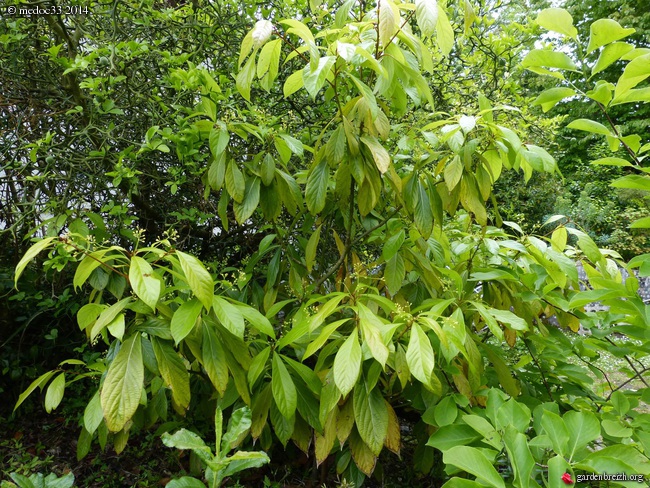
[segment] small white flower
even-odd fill
[[[255,25],[252,31],[252,36],[253,42],[255,47],[259,47],[268,41],[273,31],[273,25],[270,21],[266,20],[259,20]]]

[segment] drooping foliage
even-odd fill
[[[69,360],[35,380],[17,402],[41,388],[48,412],[58,407],[71,381],[86,380],[97,390],[85,409],[77,454],[85,456],[95,442],[122,450],[131,432],[179,415],[214,417],[215,450],[187,429],[162,438],[168,446],[192,450],[206,464],[206,479],[215,487],[231,474],[268,461],[264,453],[237,449],[251,437],[269,453],[291,442],[321,463],[334,456],[338,472],[358,484],[374,471],[383,448],[399,455],[403,418],[415,418],[419,444],[413,460],[418,471],[445,481],[447,487],[560,485],[563,474],[608,473],[648,474],[649,419],[635,408],[650,397],[645,381],[648,315],[634,275],[623,280],[621,256],[598,247],[590,235],[556,217],[552,235],[528,235],[517,223],[502,220],[492,186],[506,175],[526,180],[558,171],[554,157],[542,146],[545,122],[534,120],[516,81],[507,75],[520,58],[527,69],[562,81],[537,99],[545,109],[572,95],[592,97],[605,108],[628,96],[645,103],[647,88],[636,88],[650,73],[643,49],[633,48],[617,85],[598,85],[603,93],[584,92],[573,52],[519,48],[506,31],[499,30],[488,6],[427,0],[362,2],[347,0],[258,9],[235,3],[176,6],[114,4],[110,27],[91,19],[15,19],[5,43],[17,42],[28,31],[40,32],[45,55],[7,58],[21,70],[33,62],[38,74],[61,77],[40,82],[55,87],[51,103],[26,108],[18,96],[31,87],[9,80],[13,95],[6,117],[33,112],[33,130],[2,139],[14,157],[5,171],[19,198],[9,199],[19,212],[8,226],[18,239],[36,232],[41,238],[17,262],[15,283],[34,257],[46,251],[48,269],[74,268],[71,284],[88,299],[75,316],[82,335],[104,354],[89,361]],[[611,146],[623,144],[631,158],[599,161],[633,168],[618,184],[646,186],[641,139],[584,118],[568,126],[604,135]],[[581,46],[605,54],[631,30],[598,20]],[[537,25],[577,41],[571,16],[562,9],[541,11]],[[620,356],[630,365],[629,378],[617,384],[596,362],[601,352]],[[597,300],[610,307],[607,312],[586,312],[583,307]],[[515,24],[529,42],[535,30]],[[629,264],[647,272],[643,255]],[[588,283],[579,277],[577,261],[587,273]],[[633,380],[644,385],[637,390],[624,389]],[[222,438],[224,414],[231,419]],[[196,486],[187,478],[177,486]]]

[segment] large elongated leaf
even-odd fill
[[[336,354],[333,367],[334,377],[335,382],[344,397],[351,391],[358,379],[361,366],[361,348],[358,339],[358,330],[355,328]]]
[[[179,409],[184,410],[189,406],[191,395],[190,389],[189,374],[182,359],[169,343],[152,336],[151,340],[160,373],[165,383],[171,389],[173,402]]]
[[[411,333],[408,347],[406,353],[406,357],[409,368],[414,377],[424,384],[427,388],[432,389],[431,377],[433,373],[434,363],[434,352],[428,337],[422,330],[418,324],[414,323],[411,329]]]
[[[228,384],[228,369],[224,349],[215,332],[212,327],[212,324],[204,323],[202,329],[203,333],[202,350],[202,361],[207,374],[216,390],[222,395],[224,394]]]
[[[101,391],[100,397],[106,425],[111,432],[119,432],[132,417],[137,409],[141,396],[144,378],[144,368],[141,345],[140,334],[136,333],[127,339],[122,345],[109,367],[108,372]]]
[[[416,19],[423,37],[430,37],[435,31],[438,19],[438,8],[436,0],[415,0],[416,12]]]
[[[15,269],[14,283],[17,287],[17,282],[28,263],[42,251],[48,247],[53,241],[57,239],[56,237],[48,237],[37,242],[28,249],[21,259],[17,265]]]
[[[571,411],[564,415],[563,419],[569,434],[569,440],[567,453],[571,460],[577,451],[583,448],[596,439],[601,435],[600,425],[597,418],[593,413],[585,411]]]
[[[325,206],[327,194],[327,190],[329,179],[329,170],[326,161],[322,160],[315,166],[309,175],[306,186],[305,195],[308,209],[313,214],[321,212]]]
[[[223,326],[238,338],[243,339],[245,330],[245,324],[243,316],[238,308],[227,300],[218,295],[213,297],[213,305],[215,314]]]
[[[486,483],[490,486],[496,488],[505,488],[505,484],[502,478],[491,463],[480,450],[467,446],[457,446],[451,448],[443,453],[443,461],[444,463],[453,465],[475,476],[480,481]]]
[[[378,456],[382,448],[388,432],[388,425],[389,421],[387,408],[383,397],[378,389],[374,388],[368,393],[365,382],[360,382],[355,386],[353,399],[354,405],[354,414],[357,428],[362,439],[368,446],[375,456]]]
[[[212,306],[214,291],[214,283],[212,278],[203,265],[197,258],[193,256],[177,250],[174,254],[177,256],[190,288],[194,294],[201,302],[205,307],[209,311]]]
[[[172,337],[177,345],[189,334],[194,327],[197,319],[201,312],[202,308],[202,303],[196,298],[194,298],[182,304],[173,314],[170,327]]]
[[[273,397],[280,413],[288,420],[294,416],[297,405],[297,394],[295,385],[286,367],[279,354],[274,353],[272,363],[272,382],[271,382]]]

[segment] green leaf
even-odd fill
[[[452,160],[444,169],[444,177],[447,188],[450,192],[457,186],[461,179],[463,172],[463,166],[460,158],[456,156]]]
[[[609,129],[605,126],[599,123],[589,119],[576,119],[566,126],[568,128],[575,129],[589,132],[599,134],[610,136],[614,136]]]
[[[113,322],[113,321],[118,315],[131,301],[131,297],[127,297],[117,302],[106,309],[100,314],[92,328],[90,335],[90,339],[92,340],[106,327]]]
[[[630,228],[637,229],[645,229],[650,228],[650,217],[647,217],[636,220],[630,226]]]
[[[226,189],[228,193],[233,199],[235,202],[242,203],[245,197],[246,183],[243,175],[237,164],[233,161],[229,161],[226,168],[225,180],[226,184]]]
[[[379,38],[382,45],[385,49],[389,44],[393,37],[397,32],[400,26],[399,25],[400,18],[398,9],[391,0],[382,0],[378,5],[378,20],[379,24],[378,26]]]
[[[238,338],[243,339],[245,331],[245,325],[243,316],[238,308],[227,300],[220,296],[217,295],[213,297],[213,302],[214,312],[221,324],[229,331]]]
[[[378,388],[373,388],[369,393],[364,382],[360,382],[355,386],[353,398],[354,406],[354,414],[357,428],[362,439],[368,446],[375,456],[378,456],[381,451],[388,432],[389,413],[383,397]]]
[[[563,457],[558,455],[553,457],[548,460],[548,478],[549,488],[566,488],[568,485],[563,482],[562,479],[563,474],[568,472],[571,467]]]
[[[103,411],[101,407],[99,389],[93,396],[89,403],[86,405],[83,416],[85,429],[91,434],[95,432],[103,420]]]
[[[453,465],[475,476],[481,482],[487,483],[490,486],[496,488],[505,488],[505,484],[502,478],[490,462],[481,451],[475,448],[467,446],[457,446],[443,452],[443,463]]]
[[[587,54],[597,49],[602,46],[626,37],[635,32],[635,29],[631,28],[624,28],[616,21],[609,19],[598,19],[590,25],[590,36],[587,48]]]
[[[433,447],[444,452],[456,446],[463,446],[473,442],[481,437],[479,433],[468,425],[458,424],[454,424],[442,427],[432,434],[427,442],[427,446]]]
[[[185,429],[180,429],[172,435],[166,432],[160,437],[165,446],[183,450],[191,450],[201,459],[207,463],[208,462],[212,461],[212,453],[210,449],[198,435]]]
[[[518,488],[529,488],[533,470],[535,467],[535,461],[529,449],[526,436],[522,433],[518,432],[510,426],[508,426],[503,437],[504,443],[515,475],[514,486]],[[537,486],[535,483],[533,486]]]
[[[257,71],[257,77],[261,79],[265,74],[269,74],[272,82],[277,75],[278,64],[281,52],[282,43],[282,39],[275,39],[265,44],[262,49],[258,58]]]
[[[591,160],[591,164],[598,165],[612,166],[621,167],[633,167],[633,164],[624,159],[616,157],[606,157],[602,158],[592,161]]]
[[[221,442],[220,452],[223,454],[227,453],[236,446],[236,441],[241,438],[241,436],[251,428],[251,410],[245,406],[233,411],[229,419],[227,428]]]
[[[570,411],[565,414],[563,418],[566,427],[569,434],[568,451],[569,459],[572,460],[576,452],[586,446],[591,442],[597,439],[601,434],[600,426],[597,418],[593,413],[586,411]]]
[[[324,327],[318,337],[312,342],[308,345],[302,358],[303,361],[312,355],[318,350],[322,347],[329,338],[342,324],[346,323],[350,319],[346,318],[334,322]]]
[[[63,397],[65,389],[65,373],[62,372],[54,378],[54,379],[50,384],[47,389],[44,403],[47,413],[51,413],[51,411],[57,408],[61,401]]]
[[[234,214],[237,222],[242,225],[252,216],[259,203],[260,197],[260,178],[256,177],[246,179],[243,201],[239,202],[235,201],[233,205]]]
[[[402,286],[403,281],[406,275],[405,264],[401,254],[396,254],[387,261],[384,271],[384,277],[389,293],[394,296],[398,293]]]
[[[506,325],[510,328],[514,330],[528,330],[529,327],[525,320],[519,317],[513,313],[507,310],[498,310],[493,308],[489,308],[488,311],[496,320]]]
[[[392,236],[386,240],[382,248],[382,255],[384,260],[388,261],[398,252],[405,240],[405,233],[404,229],[400,229],[398,233]]]
[[[458,414],[458,409],[455,401],[453,397],[447,396],[440,401],[435,407],[434,412],[434,417],[436,422],[439,427],[450,425],[454,422]]]
[[[358,332],[356,327],[345,341],[337,353],[333,365],[334,381],[344,397],[351,391],[358,379],[361,367],[362,358],[360,345],[358,339]]]
[[[534,49],[528,53],[522,62],[522,66],[527,68],[532,67],[537,67],[556,68],[566,70],[577,71],[577,68],[575,64],[568,55],[562,52]]]
[[[86,281],[94,270],[98,267],[102,265],[102,260],[105,254],[110,250],[105,249],[104,250],[96,251],[85,256],[79,264],[75,272],[73,283],[74,288],[80,288]]]
[[[166,488],[205,488],[205,484],[201,481],[195,478],[187,476],[183,476],[183,477],[173,480],[166,484]]]
[[[623,56],[634,49],[634,45],[624,42],[615,42],[606,46],[601,53],[596,63],[591,70],[592,76],[604,70],[613,63],[617,61]]]
[[[560,33],[575,40],[577,36],[577,30],[573,25],[573,19],[569,12],[561,8],[548,8],[539,13],[536,19],[536,23],[545,29]]]
[[[255,57],[251,56],[246,63],[243,68],[241,68],[236,77],[236,88],[245,100],[250,101],[250,92],[251,86],[255,76]]]
[[[201,302],[208,312],[212,306],[214,291],[214,284],[211,276],[200,261],[193,256],[177,250],[174,254],[179,258],[180,265],[187,280],[188,285],[194,294]]]
[[[438,19],[438,6],[436,0],[415,0],[416,12],[416,19],[419,27],[424,38],[432,36],[435,31]]]
[[[248,321],[252,326],[260,332],[272,338],[275,338],[275,332],[271,323],[267,318],[256,309],[250,306],[244,305],[237,305],[237,307],[244,319]]]
[[[287,98],[294,93],[300,89],[304,86],[303,73],[302,69],[290,75],[286,80],[283,87],[283,93],[285,98]]]
[[[30,384],[30,385],[24,392],[20,394],[13,411],[15,411],[24,401],[36,388],[40,388],[42,390],[43,387],[57,371],[49,371],[40,376]]]
[[[160,280],[153,277],[153,269],[150,264],[139,256],[133,256],[131,259],[131,265],[129,269],[129,281],[136,295],[153,310],[156,311],[156,305],[160,296]]]
[[[437,38],[436,36],[437,43],[443,55],[448,56],[454,45],[454,30],[445,11],[441,5],[437,5],[438,15],[436,26]]]
[[[37,242],[30,247],[24,255],[16,266],[14,280],[14,284],[17,288],[17,282],[28,263],[42,251],[48,247],[52,242],[58,239],[57,237],[48,237]]]
[[[619,188],[637,189],[638,190],[650,191],[650,177],[645,175],[626,175],[615,180],[611,184],[612,187]]]
[[[555,106],[559,102],[564,99],[575,95],[577,93],[573,89],[565,87],[557,87],[548,89],[543,92],[534,100],[533,105],[540,105],[543,111],[547,112]]]
[[[272,363],[272,380],[271,382],[273,397],[280,413],[287,419],[293,418],[297,405],[297,395],[295,386],[291,377],[279,354],[274,352]]]
[[[212,128],[209,137],[209,144],[212,154],[216,157],[223,153],[227,146],[230,138],[229,134],[226,128],[225,124],[221,123],[220,127],[218,129],[216,126]]]
[[[377,316],[367,307],[360,302],[357,306],[359,317],[359,324],[365,344],[367,345],[372,355],[384,368],[389,354],[388,348],[382,341],[381,333],[383,325]]]
[[[101,389],[100,397],[106,425],[111,432],[119,432],[133,416],[136,411],[140,401],[144,378],[144,369],[141,345],[140,334],[136,333],[125,341],[109,366],[106,378]]]
[[[381,174],[384,174],[388,169],[390,165],[390,157],[387,151],[375,137],[371,136],[362,136],[360,139],[370,150],[373,156],[376,165]]]
[[[615,100],[620,99],[630,90],[647,78],[650,74],[650,54],[646,54],[635,58],[629,62],[621,76],[620,76],[615,89]]]
[[[558,454],[565,456],[567,452],[567,447],[570,439],[568,430],[562,418],[555,414],[547,410],[545,410],[542,417],[542,426],[549,437],[553,445],[554,451]]]
[[[315,262],[322,225],[319,225],[310,237],[306,246],[305,253],[305,261],[308,272],[312,273],[314,262]]]
[[[312,214],[316,214],[322,211],[325,206],[329,179],[329,169],[325,160],[321,160],[316,166],[314,166],[308,177],[305,192],[305,196],[308,209]]]
[[[171,320],[171,324],[170,328],[172,336],[177,346],[192,330],[202,310],[202,303],[196,298],[192,299],[183,303],[174,313]]]
[[[181,357],[173,348],[169,342],[161,340],[155,337],[151,337],[152,345],[160,373],[165,383],[171,390],[173,402],[182,410],[186,410],[189,405],[191,397],[189,374]]]
[[[433,389],[431,378],[434,368],[434,352],[429,339],[417,323],[413,323],[411,330],[409,344],[406,353],[406,357],[409,368],[414,377],[431,390]]]
[[[428,239],[433,229],[433,213],[431,207],[429,196],[422,182],[419,179],[416,184],[416,189],[414,215],[414,220],[416,227],[425,239]]]
[[[336,56],[324,56],[319,59],[317,66],[313,71],[309,63],[302,71],[302,81],[306,90],[314,99],[322,87],[326,80],[336,59]],[[285,85],[285,97],[289,95],[286,94],[286,82]]]
[[[204,322],[202,328],[202,350],[201,350],[203,366],[212,384],[220,395],[224,395],[228,384],[229,377],[227,364],[223,346],[210,323]]]

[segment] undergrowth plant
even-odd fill
[[[229,101],[229,80],[214,77],[207,68],[189,63],[168,73],[176,91],[195,95],[166,141],[183,157],[187,139],[209,155],[204,174],[206,199],[215,200],[225,231],[232,223],[259,237],[257,247],[239,268],[204,262],[170,238],[147,242],[137,231],[128,245],[94,238],[92,226],[36,241],[17,266],[15,280],[36,255],[47,250],[49,267],[76,266],[73,284],[89,297],[76,316],[80,331],[91,344],[102,343],[107,353],[89,364],[73,358],[35,380],[21,396],[16,407],[37,388],[44,389],[47,412],[58,407],[70,382],[86,379],[97,388],[84,413],[77,455],[84,456],[94,441],[123,450],[131,431],[165,420],[170,407],[180,416],[193,409],[216,411],[215,452],[188,429],[162,437],[166,445],[193,450],[206,466],[206,477],[214,487],[236,471],[267,462],[266,454],[241,451],[225,457],[250,437],[264,449],[291,441],[320,465],[332,455],[338,472],[359,486],[372,473],[384,448],[400,455],[402,417],[416,415],[419,444],[413,460],[419,472],[446,480],[445,488],[562,486],[574,483],[580,473],[650,474],[650,415],[634,409],[650,399],[646,367],[638,360],[648,354],[650,309],[638,295],[638,279],[620,273],[625,264],[616,253],[598,247],[589,235],[553,216],[557,227],[548,235],[528,235],[515,223],[502,221],[491,188],[505,170],[521,173],[527,181],[534,172],[556,172],[555,159],[512,120],[522,109],[493,103],[481,92],[458,113],[437,113],[429,81],[453,51],[458,28],[448,19],[464,17],[464,37],[472,37],[472,25],[479,22],[469,1],[461,8],[432,0],[360,2],[347,0],[340,5],[310,1],[311,16],[260,19],[242,42],[235,85],[246,103],[241,112],[220,111]],[[608,19],[595,22],[586,53],[602,48],[600,66],[626,55],[629,60],[616,87],[598,85],[592,95],[603,106],[613,100],[647,100],[647,89],[631,89],[650,74],[648,54],[618,41],[629,32]],[[273,94],[281,77],[284,99],[308,94],[319,113],[312,125],[290,133],[282,120],[267,120],[264,90]],[[603,133],[612,144],[628,148],[635,173],[616,181],[616,185],[645,185],[641,139],[589,121],[575,121],[569,126]],[[566,52],[533,49],[522,61],[526,68],[564,80],[563,70],[581,72]],[[618,385],[595,362],[603,351],[626,360],[630,380]],[[575,30],[565,11],[553,9],[541,12],[537,22],[575,40]],[[535,103],[545,108],[579,91],[564,86],[544,92]],[[608,312],[586,312],[583,307],[597,300],[609,307]],[[628,264],[650,275],[647,255]],[[230,417],[230,428],[220,441],[222,413]],[[608,384],[604,394],[594,392],[594,376]],[[163,130],[156,126],[143,145],[149,147]],[[589,282],[580,281],[576,263],[581,261]],[[643,381],[643,389],[625,389],[631,380]],[[522,351],[515,363],[508,353],[512,347]],[[200,486],[187,478],[176,486]],[[598,164],[624,164],[610,157]],[[625,487],[637,482],[612,481]]]

